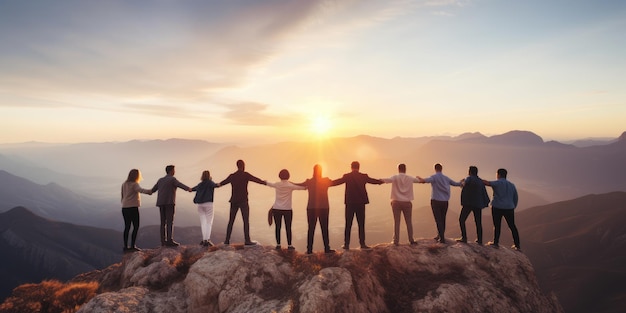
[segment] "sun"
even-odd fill
[[[311,121],[310,127],[312,132],[318,136],[324,136],[328,134],[333,127],[332,120],[327,116],[319,115],[312,118]]]

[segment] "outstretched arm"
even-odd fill
[[[267,185],[267,181],[262,180],[248,173],[248,180],[259,184],[266,185]]]
[[[367,183],[373,184],[377,184],[379,185],[384,183],[384,181],[380,179],[375,179],[368,176],[367,177]]]
[[[334,180],[333,179],[330,186],[335,186],[345,183],[345,178],[344,177]]]

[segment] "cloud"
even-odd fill
[[[291,40],[312,34],[317,44],[335,34],[343,35],[369,27],[410,11],[417,2],[404,0],[384,2],[376,1],[271,0],[191,1],[95,1],[66,0],[35,2],[26,1],[4,2],[0,5],[0,66],[0,83],[13,99],[26,98],[46,98],[40,105],[46,107],[71,94],[77,105],[93,105],[89,100],[95,97],[118,98],[117,103],[125,103],[125,99],[145,94],[159,94],[157,103],[180,104],[203,106],[223,90],[235,89],[245,84],[251,71],[266,64],[283,53]],[[0,93],[0,107],[9,103]],[[33,106],[33,101],[23,104]],[[38,97],[29,97],[37,92]]]
[[[295,120],[300,119],[296,116],[285,114],[273,114],[268,112],[269,105],[255,102],[243,102],[241,103],[227,104],[223,106],[228,110],[224,113],[224,117],[231,120],[237,124],[253,126],[283,126],[293,124]]]

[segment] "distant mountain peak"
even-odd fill
[[[618,137],[618,141],[621,142],[626,142],[626,131],[624,132]]]
[[[486,138],[486,136],[479,132],[466,132],[454,138],[456,140],[469,140],[482,139]]]
[[[519,145],[539,145],[544,143],[543,139],[535,133],[528,131],[515,130],[499,135],[495,135],[488,138],[488,141],[491,143],[510,144]]]
[[[27,208],[22,206],[17,206],[3,213],[0,213],[0,216],[3,216],[3,219],[13,219],[19,217],[35,217],[39,218],[39,217]]]

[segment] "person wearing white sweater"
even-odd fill
[[[398,164],[398,171],[399,173],[389,178],[380,179],[385,183],[391,183],[391,204],[394,220],[394,231],[392,243],[397,246],[399,243],[399,235],[401,214],[403,215],[406,223],[408,237],[410,245],[417,244],[413,237],[412,212],[412,200],[414,199],[413,184],[419,182],[419,178],[406,175],[406,164]]]
[[[306,187],[293,184],[289,181],[290,175],[289,171],[283,168],[279,173],[279,177],[281,181],[274,183],[268,182],[267,185],[276,189],[276,196],[274,204],[272,206],[272,214],[275,225],[275,232],[277,245],[275,249],[281,249],[281,233],[282,221],[284,218],[285,224],[287,241],[289,250],[296,250],[292,245],[292,231],[291,229],[293,216],[292,199],[292,192],[295,190],[305,190]]]

